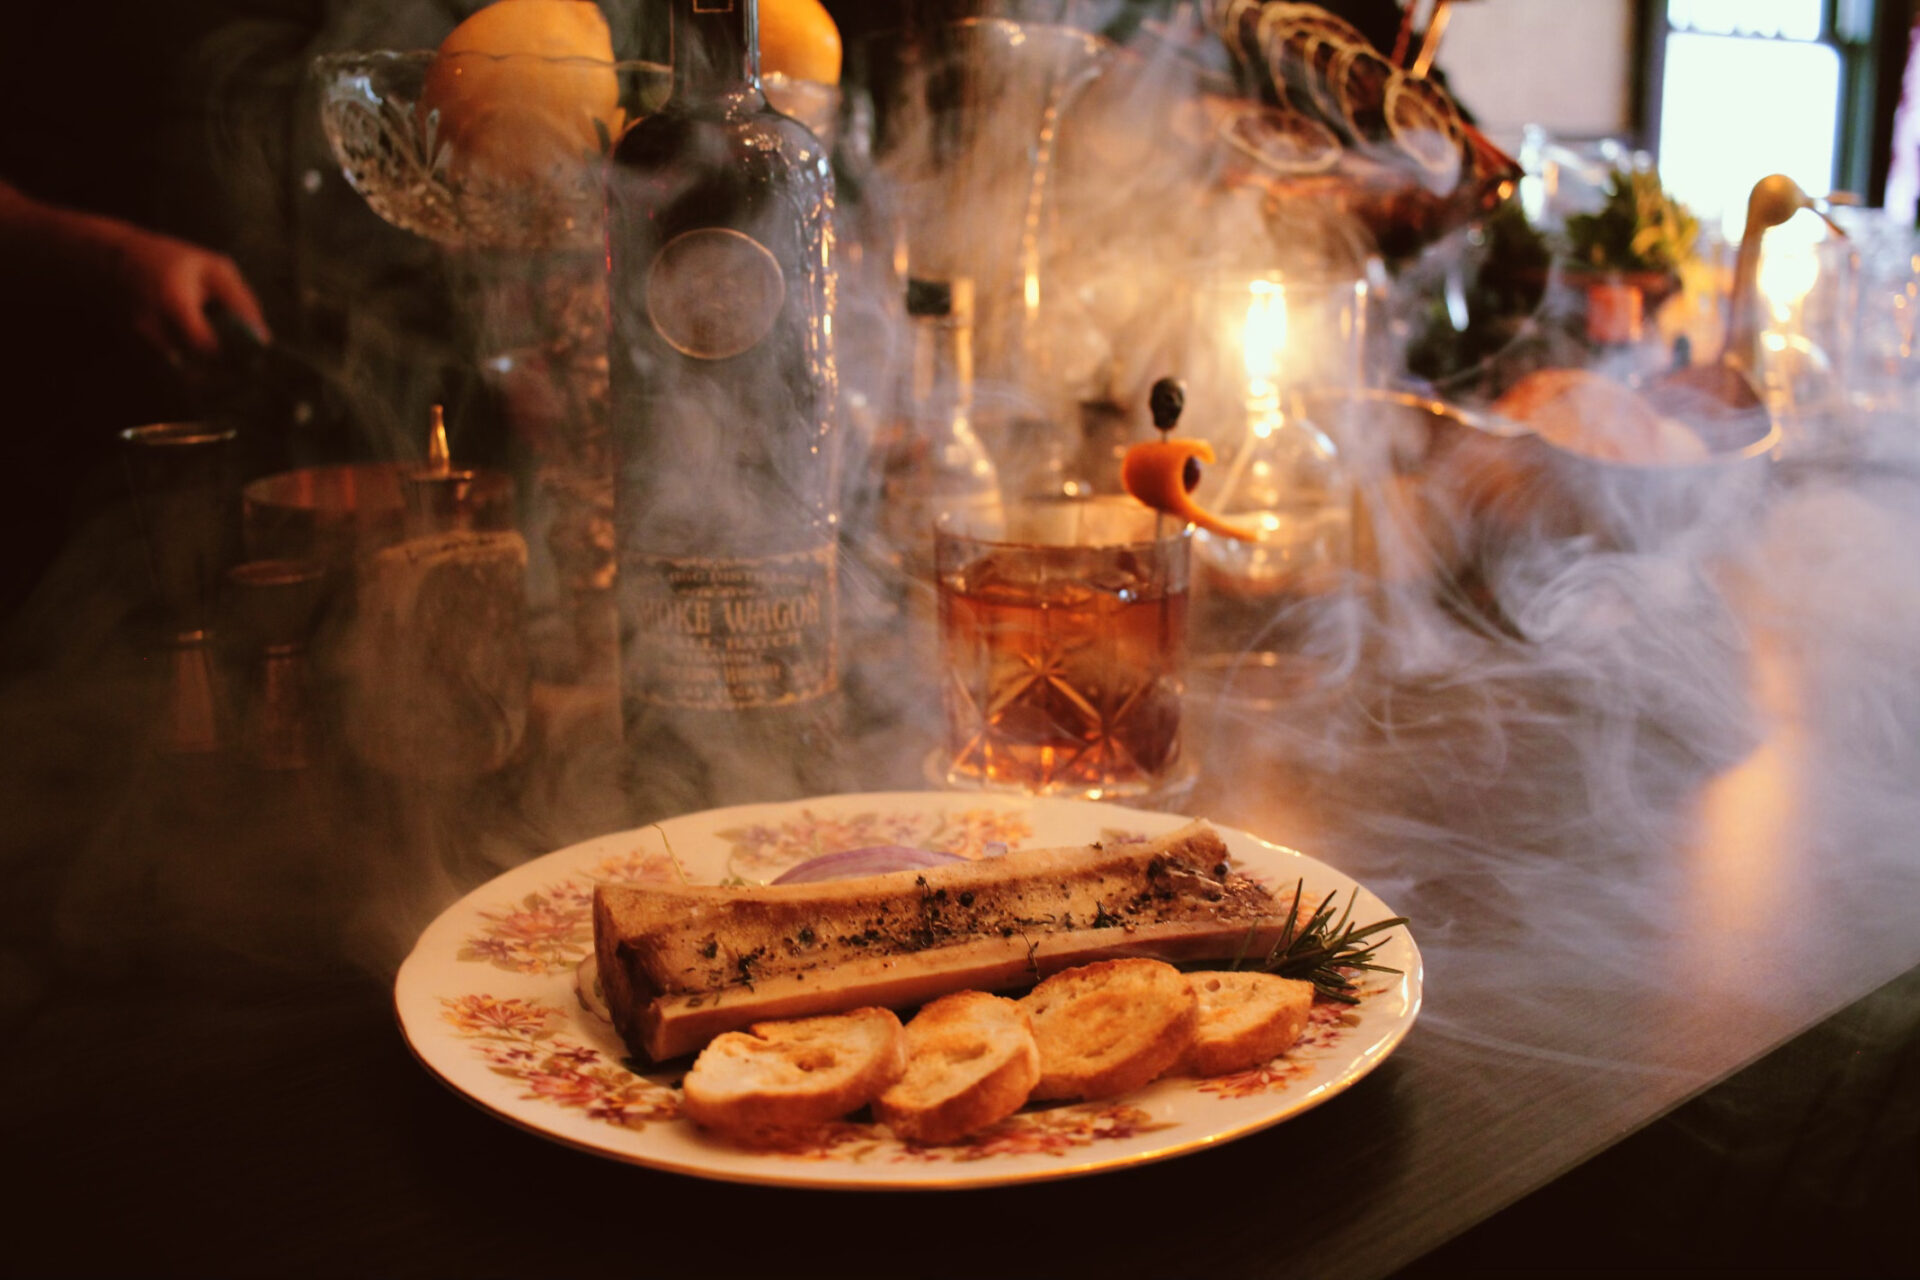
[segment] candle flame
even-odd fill
[[[443,406],[436,404],[431,407],[431,427],[427,450],[427,463],[432,472],[440,476],[451,472],[451,455],[444,420]]]
[[[1288,318],[1284,284],[1269,280],[1256,280],[1250,283],[1243,341],[1244,360],[1248,379],[1256,394],[1271,393],[1279,375],[1288,332]]]

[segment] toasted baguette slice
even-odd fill
[[[1100,1098],[1117,1096],[1143,1086],[1173,1068],[1184,1057],[1197,1021],[1196,1001],[1181,971],[1164,962],[1140,957],[1102,961],[1060,972],[1044,980],[1020,1001],[1031,1018],[1041,1057],[1041,1079],[1032,1092],[1033,1099]]]
[[[874,1101],[874,1114],[901,1138],[926,1144],[948,1143],[1000,1121],[1023,1105],[1040,1074],[1040,1059],[1028,1017],[1015,1001],[977,991],[962,991],[943,997],[924,1006],[905,1028],[908,1062],[905,1074]]]
[[[905,1065],[904,1032],[896,1016],[886,1009],[866,1008],[842,1014],[756,1024],[744,1032],[731,1032],[715,1038],[698,1057],[683,1081],[685,1115],[704,1126],[732,1134],[822,1123],[842,1117],[866,1104],[901,1075]]]
[[[1312,983],[1260,972],[1197,972],[1186,976],[1197,1003],[1198,1022],[1182,1066],[1191,1075],[1212,1076],[1247,1070],[1270,1061],[1293,1045],[1305,1029],[1314,996]]]

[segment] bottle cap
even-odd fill
[[[906,299],[907,312],[911,316],[937,317],[951,315],[953,302],[951,285],[945,281],[922,278],[910,278],[907,284]]]
[[[913,276],[907,282],[906,305],[908,315],[918,317],[949,317],[967,324],[972,320],[974,291],[972,279],[958,276],[947,280]]]

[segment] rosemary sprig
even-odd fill
[[[1265,972],[1312,982],[1318,995],[1344,1004],[1358,1004],[1357,986],[1348,971],[1401,972],[1397,969],[1373,962],[1372,956],[1387,939],[1375,936],[1408,923],[1407,917],[1393,917],[1362,926],[1352,923],[1352,912],[1357,894],[1356,887],[1337,919],[1334,905],[1338,892],[1329,893],[1303,925],[1298,923],[1304,880],[1298,881],[1283,932],[1259,967]]]

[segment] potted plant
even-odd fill
[[[1568,279],[1586,294],[1588,338],[1596,342],[1615,343],[1637,341],[1643,321],[1680,288],[1681,270],[1695,255],[1700,224],[1690,210],[1667,191],[1655,169],[1618,167],[1610,175],[1604,201],[1597,211],[1569,216],[1565,226]]]

